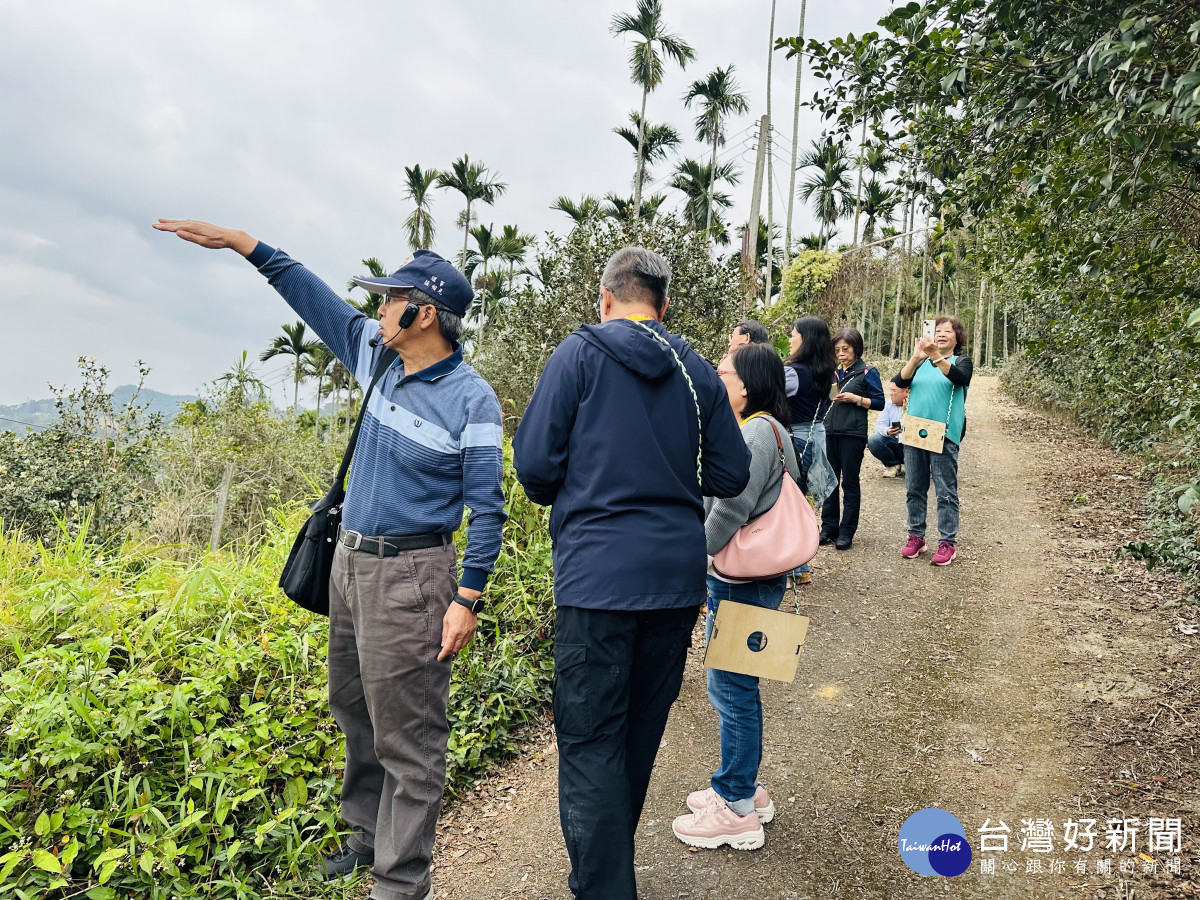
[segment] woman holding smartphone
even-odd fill
[[[962,354],[965,344],[965,330],[957,317],[942,316],[936,319],[933,337],[922,336],[895,381],[900,388],[909,388],[907,411],[910,415],[948,423],[941,453],[905,445],[903,449],[907,499],[908,541],[901,551],[903,558],[916,558],[925,550],[928,483],[932,479],[937,499],[937,522],[940,540],[931,564],[941,566],[949,565],[955,556],[959,524],[959,506],[957,476],[959,446],[966,427],[965,402],[973,371],[972,358]]]

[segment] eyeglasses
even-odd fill
[[[736,376],[736,370],[730,370],[718,369],[717,373],[719,377],[730,376]]]

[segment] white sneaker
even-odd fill
[[[762,847],[766,841],[762,824],[755,815],[739,816],[730,809],[722,798],[714,792],[709,802],[701,811],[677,817],[673,823],[673,832],[677,838],[690,846],[714,850],[726,844],[736,850],[754,850]]]
[[[762,785],[758,784],[753,798],[755,810],[761,823],[766,824],[773,820],[775,813],[775,807],[766,788]],[[688,808],[694,813],[699,813],[710,803],[713,797],[717,796],[715,791],[710,787],[706,789],[690,793],[686,801]]]

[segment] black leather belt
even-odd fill
[[[351,550],[368,553],[382,558],[395,556],[402,552],[446,545],[451,539],[449,535],[435,533],[403,536],[365,536],[356,531],[348,530],[339,526],[338,537],[339,542]]]

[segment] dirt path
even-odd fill
[[[1196,610],[1171,613],[1160,605],[1179,586],[1115,555],[1137,532],[1145,486],[1132,477],[1129,460],[1081,444],[1080,438],[1002,400],[995,379],[979,378],[973,386],[960,467],[962,522],[959,558],[945,570],[898,557],[905,536],[903,480],[883,478],[873,458],[864,463],[864,511],[852,551],[820,550],[813,584],[800,590],[800,609],[812,621],[796,684],[765,683],[765,754],[761,776],[779,808],[763,849],[755,852],[689,851],[669,830],[687,792],[705,786],[717,758],[717,723],[705,692],[699,639],[667,731],[638,835],[638,881],[641,898],[1036,897],[1131,897],[1191,896],[1197,834],[1192,695],[1179,688],[1198,656],[1197,638],[1186,634]],[[566,856],[558,826],[553,742],[547,739],[444,816],[435,882],[439,898],[568,898]],[[949,810],[963,823],[976,854],[971,869],[955,879],[925,878],[906,869],[895,847],[900,826],[912,812],[930,806]],[[1183,816],[1181,875],[1165,874],[1166,854],[1154,854],[1159,872],[1142,874],[1143,859],[1103,850],[1106,818]],[[996,874],[981,873],[977,832],[988,821],[1009,826],[1009,852],[995,855]],[[1061,853],[1064,820],[1097,818],[1097,848],[1089,853]],[[1053,854],[1021,851],[1021,819],[1049,818],[1056,828]],[[1095,873],[1102,859],[1111,859],[1112,876]]]

